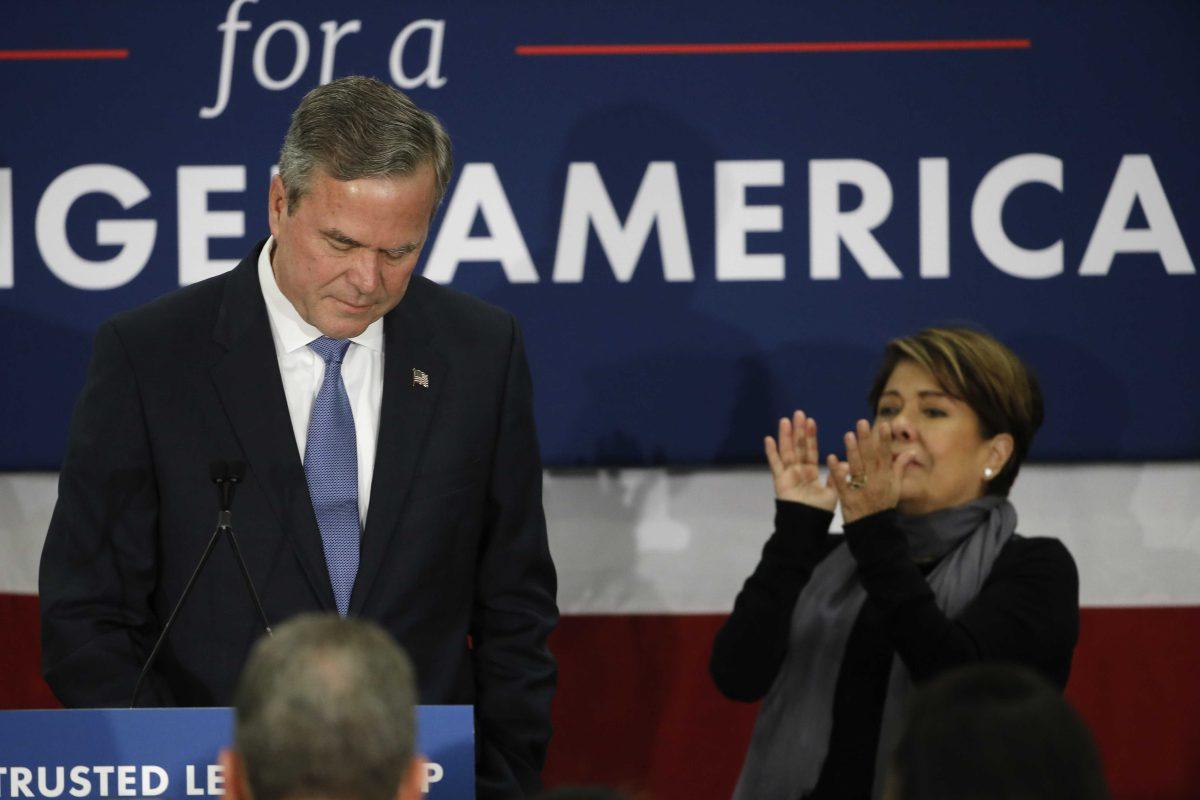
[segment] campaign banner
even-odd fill
[[[73,798],[77,800],[107,800],[111,798],[182,800],[223,797],[224,775],[217,754],[232,742],[233,710],[228,708],[157,709],[18,711],[0,712],[0,796],[3,800]],[[474,796],[474,724],[471,706],[421,706],[417,708],[417,750],[426,757],[425,791],[430,800],[471,800]]]
[[[266,191],[290,114],[306,90],[345,74],[371,74],[400,88],[441,118],[455,142],[457,171],[426,244],[419,273],[510,309],[522,322],[534,378],[541,447],[549,465],[756,463],[775,419],[800,407],[823,423],[825,450],[868,409],[864,398],[886,340],[934,323],[971,322],[1008,343],[1035,368],[1046,395],[1047,419],[1031,455],[1040,460],[1193,459],[1200,457],[1199,372],[1200,107],[1194,102],[1200,16],[1189,2],[1017,2],[987,5],[922,2],[562,3],[227,0],[183,4],[67,1],[14,6],[0,33],[0,336],[7,345],[0,366],[0,469],[57,469],[95,328],[110,315],[230,268],[266,235]]]

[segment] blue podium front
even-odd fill
[[[21,711],[0,712],[0,799],[97,800],[112,798],[153,798],[157,800],[183,800],[220,797],[223,792],[223,773],[217,762],[218,752],[232,741],[233,713],[229,708]],[[469,800],[474,798],[474,720],[471,706],[422,706],[417,709],[418,749],[427,759],[427,797],[431,800]]]

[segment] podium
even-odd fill
[[[0,711],[0,798],[22,798],[38,800],[110,800],[123,797],[144,800],[210,800],[223,794],[223,774],[218,762],[218,752],[232,742],[233,710],[229,708],[173,708],[167,709],[21,711]],[[421,706],[417,708],[417,750],[427,758],[426,787],[429,800],[474,800],[474,723],[472,706]]]

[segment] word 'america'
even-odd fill
[[[616,281],[629,282],[641,261],[652,231],[656,231],[664,279],[671,283],[697,280],[676,162],[649,162],[627,215],[619,217],[596,163],[576,162],[568,165],[552,265],[536,265],[494,163],[466,163],[454,186],[430,245],[423,275],[439,283],[451,283],[463,263],[482,262],[498,265],[506,281],[516,284],[583,282],[589,237],[594,232]],[[852,158],[808,161],[809,279],[836,280],[843,276],[843,249],[870,280],[913,278],[950,278],[950,174],[948,158],[920,158],[918,164],[917,264],[900,268],[873,233],[893,212],[892,182],[882,168],[869,161]],[[108,195],[129,211],[150,197],[151,191],[134,172],[113,164],[88,164],[63,171],[43,192],[35,214],[35,236],[43,263],[65,284],[84,290],[114,289],[134,279],[150,261],[158,226],[154,219],[100,219],[95,226],[95,243],[120,248],[109,260],[94,260],[81,257],[68,240],[67,217],[78,200],[92,194]],[[1168,275],[1195,275],[1196,269],[1151,158],[1144,154],[1127,154],[1120,161],[1076,271],[1079,276],[1107,276],[1117,254],[1156,253]],[[747,190],[784,186],[783,160],[733,160],[714,162],[713,271],[716,281],[783,281],[788,269],[783,252],[748,252],[748,234],[783,234],[783,206],[748,201]],[[1035,249],[1016,244],[1004,228],[1004,207],[1018,187],[1041,183],[1063,194],[1063,161],[1047,154],[1019,154],[992,166],[975,188],[970,209],[971,228],[977,249],[998,271],[1019,279],[1048,279],[1066,272],[1063,240]],[[178,280],[184,286],[230,269],[237,260],[209,258],[210,240],[245,236],[245,212],[209,208],[210,194],[246,192],[246,167],[238,165],[182,166],[177,168]],[[0,289],[14,286],[12,170],[0,168]],[[842,209],[840,194],[848,186],[858,190],[862,200],[852,209]],[[1140,205],[1146,226],[1130,227],[1130,215]],[[487,234],[472,233],[481,218]]]

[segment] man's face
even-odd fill
[[[435,171],[426,163],[407,176],[337,181],[318,167],[310,177],[310,188],[289,215],[285,190],[278,175],[272,180],[269,198],[269,223],[276,243],[271,262],[278,287],[304,319],[330,338],[343,339],[356,336],[397,305],[405,293],[427,236],[435,199]]]

